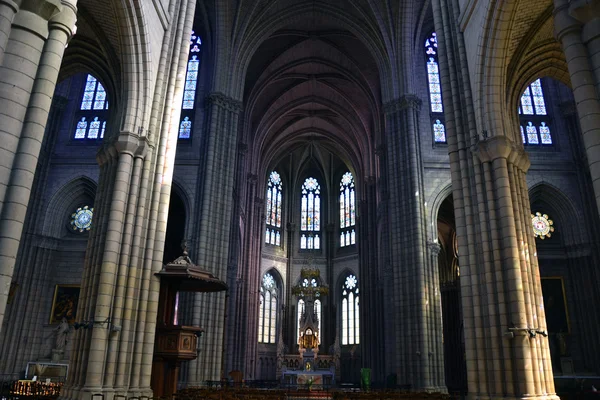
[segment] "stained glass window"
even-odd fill
[[[92,74],[87,74],[86,80],[78,114],[78,117],[75,129],[74,139],[103,139],[106,127],[106,121],[107,117],[108,103],[106,91],[102,84]]]
[[[267,244],[281,246],[282,207],[282,184],[281,177],[277,171],[271,171],[267,185],[266,202],[266,232],[265,241]]]
[[[551,237],[552,232],[554,232],[554,224],[547,214],[543,214],[537,211],[535,215],[531,214],[533,231],[534,232],[534,236],[539,238],[543,240],[547,237]]]
[[[356,216],[354,178],[350,172],[346,172],[342,177],[340,184],[340,246],[343,247],[353,245],[356,243],[355,232]]]
[[[259,307],[259,322],[258,341],[261,343],[265,343],[274,344],[276,336],[277,317],[278,291],[277,282],[271,273],[266,273],[263,277],[259,295],[260,304]]]
[[[342,345],[350,345],[359,344],[360,332],[359,299],[359,294],[358,281],[355,275],[349,273],[346,277],[342,285],[341,291],[342,295]]]
[[[552,145],[553,141],[550,132],[550,128],[547,124],[547,118],[548,112],[542,86],[542,79],[537,79],[526,88],[521,96],[518,109],[520,116],[521,128],[520,126],[523,143],[527,145]]]
[[[441,84],[438,61],[438,47],[437,36],[434,31],[425,41],[425,50],[430,106],[434,138],[434,142],[439,143],[446,143],[446,137],[444,123]]]
[[[545,122],[541,122],[541,124],[539,127],[539,131],[541,139],[541,143],[544,144],[552,144],[552,140],[549,127],[548,126],[547,127]]]
[[[202,44],[200,36],[193,31],[190,38],[190,44],[183,96],[181,119],[181,123],[179,133],[179,139],[191,139],[192,125],[194,117],[195,102],[200,65],[201,46]],[[185,122],[186,124],[186,129],[181,128]]]
[[[526,127],[527,139],[528,144],[539,144],[538,136],[536,127],[530,122],[529,121]]]
[[[313,177],[309,177],[304,182],[302,186],[301,211],[301,249],[320,249],[320,213],[321,209],[320,204],[320,186],[317,180]]]
[[[186,139],[190,138],[192,126],[192,122],[188,119],[190,118],[186,116],[181,122],[180,124],[179,133],[179,138],[182,139]]]
[[[71,216],[71,227],[76,231],[82,232],[91,230],[92,219],[93,217],[93,208],[89,208],[89,206],[85,206],[77,209]]]
[[[438,142],[445,143],[446,141],[445,127],[444,126],[438,118],[433,125],[434,139],[435,142]]]

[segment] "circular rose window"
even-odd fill
[[[84,206],[77,209],[71,216],[71,225],[74,230],[81,232],[88,231],[90,230],[93,216],[93,208],[89,208],[88,206]]]
[[[537,211],[535,215],[531,215],[534,234],[535,237],[538,237],[543,240],[547,237],[551,237],[551,233],[554,232],[553,221],[549,218],[547,214],[542,214]]]

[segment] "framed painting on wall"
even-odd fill
[[[60,323],[65,317],[70,325],[75,322],[76,315],[80,291],[80,285],[65,285],[57,284],[55,288],[51,311],[50,318],[50,324]]]

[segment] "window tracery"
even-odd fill
[[[266,273],[263,277],[259,295],[259,324],[258,339],[259,343],[275,344],[276,335],[277,318],[278,296],[278,290],[277,283],[272,274]]]
[[[350,246],[356,244],[356,236],[355,229],[356,221],[355,198],[354,180],[352,175],[350,172],[346,172],[342,177],[340,184],[340,247]]]
[[[360,327],[359,304],[359,294],[358,281],[355,275],[349,274],[345,279],[342,285],[342,336],[342,345],[351,345],[360,343]]]
[[[194,120],[195,102],[200,65],[201,45],[202,45],[201,38],[193,30],[190,39],[190,46],[187,65],[181,116],[178,138],[186,140],[191,138],[193,124]]]
[[[301,227],[300,248],[309,250],[320,249],[320,221],[321,217],[320,213],[321,209],[320,196],[320,186],[317,180],[313,177],[309,177],[304,182],[302,186],[301,211]]]
[[[78,140],[89,139],[103,139],[106,127],[107,112],[109,105],[105,88],[93,75],[87,73],[87,76],[77,118],[77,122],[75,128],[74,139]]]
[[[281,244],[282,207],[282,185],[281,176],[276,171],[272,171],[268,179],[266,198],[266,230],[265,241],[267,244],[280,246]]]
[[[521,138],[524,145],[553,145],[550,127],[548,125],[548,112],[544,95],[541,79],[537,79],[528,86],[524,91],[521,96],[518,109],[520,120],[520,124]]]
[[[438,45],[436,32],[432,32],[425,42],[426,68],[427,68],[428,84],[431,122],[433,130],[434,140],[435,143],[446,143],[445,123],[444,120],[442,94],[438,60]]]

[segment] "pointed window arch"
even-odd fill
[[[266,228],[265,243],[272,245],[279,246],[281,245],[281,240],[282,232],[281,228],[282,224],[282,184],[281,177],[278,172],[272,170],[267,184],[266,203]]]
[[[438,45],[436,32],[432,32],[425,41],[425,50],[429,97],[430,109],[431,125],[433,129],[433,138],[435,143],[446,143],[445,123],[444,120],[441,83],[439,71],[438,56]]]
[[[553,143],[549,121],[549,116],[543,89],[542,84],[542,79],[537,79],[530,84],[524,91],[521,96],[518,109],[520,122],[521,137],[523,144],[527,146],[548,145],[552,145]]]
[[[356,241],[356,234],[355,229],[356,221],[355,198],[355,186],[353,176],[350,172],[346,172],[342,177],[340,184],[340,235],[340,247],[355,245]]]
[[[342,329],[342,345],[352,345],[360,343],[360,327],[359,304],[359,295],[358,280],[354,274],[348,274],[344,280],[341,288],[342,298],[342,313],[341,317]]]
[[[202,42],[199,36],[193,30],[190,39],[190,44],[183,97],[181,117],[178,138],[182,140],[188,140],[192,137],[195,109],[195,103],[200,65],[201,48]]]
[[[321,213],[321,189],[317,180],[312,177],[308,177],[304,182],[302,186],[301,211],[301,228],[300,249],[316,250],[320,249]]]
[[[258,339],[259,343],[263,343],[274,344],[276,339],[277,318],[278,300],[279,290],[277,282],[271,273],[266,273],[263,277],[259,295],[260,302],[259,305],[259,324]]]
[[[87,74],[76,122],[74,135],[74,139],[79,140],[91,139],[92,140],[103,139],[106,126],[106,122],[108,115],[108,109],[109,105],[105,88],[99,80],[91,74]]]

